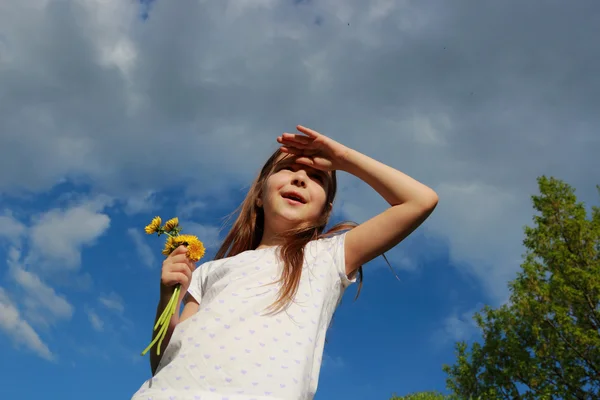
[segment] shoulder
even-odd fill
[[[342,232],[336,232],[336,233],[323,236],[315,240],[310,241],[305,248],[308,250],[316,251],[317,253],[326,252],[333,252],[339,250],[344,251],[344,243],[347,231]]]
[[[201,270],[206,270],[211,268],[218,260],[208,260],[210,261],[205,261],[205,262],[198,265],[197,264],[196,271]]]
[[[217,264],[222,260],[211,260],[207,261],[203,262],[205,263],[198,264],[193,272],[193,278],[195,277],[197,278],[204,279],[209,272],[214,268],[215,264]]]
[[[312,241],[308,243],[305,249],[305,259],[309,264],[313,264],[317,266],[321,266],[327,264],[331,266],[330,270],[332,275],[336,279],[340,279],[344,287],[356,281],[355,278],[349,278],[346,273],[346,267],[345,242],[348,231],[342,231],[330,235],[326,235],[318,239]]]
[[[202,271],[203,276],[211,272],[216,270],[220,270],[225,264],[238,264],[246,262],[250,259],[256,258],[254,257],[251,251],[246,251],[236,255],[223,258],[210,260],[200,264],[197,266],[195,271]]]

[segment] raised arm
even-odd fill
[[[438,197],[433,190],[397,170],[343,145],[324,135],[302,126],[296,126],[302,134],[285,133],[276,139],[282,145],[281,150],[296,156],[296,162],[324,171],[341,170],[354,175],[368,184],[375,190],[391,205],[389,209],[353,229],[347,233],[345,242],[346,262],[346,271],[349,275],[362,265],[395,246],[420,225],[431,213],[437,205]]]
[[[346,265],[346,271],[349,276],[359,267],[392,248],[398,244],[418,227],[432,212],[438,203],[438,196],[432,189],[399,171],[354,150],[349,150],[345,156],[340,169],[358,177],[374,189],[392,206],[380,214],[361,224],[347,233],[345,243]]]

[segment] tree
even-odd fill
[[[426,392],[418,392],[412,393],[402,396],[395,395],[389,400],[465,400],[465,399],[459,397],[454,395],[445,395],[440,393],[436,391],[428,391]],[[468,400],[484,400],[481,398],[470,398],[466,400]]]
[[[433,392],[423,392],[413,393],[403,396],[398,396],[394,395],[390,400],[450,400],[451,398],[442,394],[438,392]]]
[[[540,177],[538,181],[540,194],[532,197],[534,208],[537,212],[533,227],[526,227],[524,244],[527,250],[517,278],[509,284],[510,302],[498,308],[486,307],[474,317],[483,334],[481,343],[474,343],[470,349],[464,341],[456,344],[457,363],[443,368],[448,375],[447,386],[456,395],[462,398],[477,397],[488,399],[600,399],[600,208],[593,207],[590,219],[583,204],[578,202],[573,189],[562,181],[552,178]]]

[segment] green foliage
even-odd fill
[[[483,334],[481,344],[475,342],[470,349],[464,341],[456,344],[457,363],[443,368],[448,375],[447,386],[455,394],[463,398],[476,397],[487,399],[600,399],[600,208],[593,207],[590,219],[582,203],[578,202],[573,189],[558,179],[542,177],[538,180],[540,194],[532,197],[534,208],[537,212],[533,227],[526,227],[524,244],[527,250],[520,273],[510,285],[510,302],[498,308],[486,307],[474,317]]]
[[[389,400],[464,400],[454,395],[444,395],[438,392],[432,391],[427,392],[421,392],[413,393],[403,396],[399,396],[395,395]],[[484,400],[482,399],[477,399],[473,398],[467,400]]]
[[[450,400],[450,397],[444,395],[438,392],[420,392],[418,393],[413,393],[403,396],[394,396],[389,400]]]

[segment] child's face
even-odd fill
[[[286,157],[279,160],[275,168],[263,185],[261,200],[265,218],[265,225],[278,232],[293,228],[303,222],[316,222],[323,212],[327,197],[327,192],[331,177],[328,172],[320,171],[304,165],[295,163],[295,157]]]

